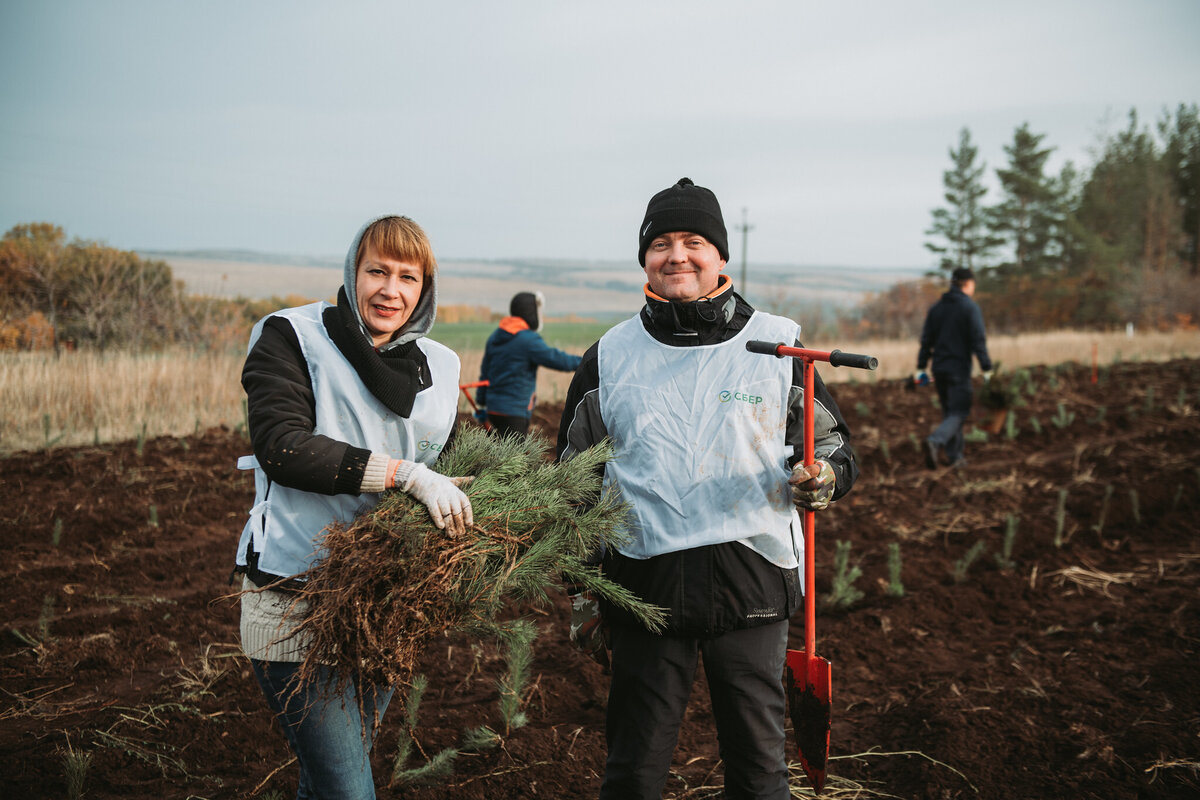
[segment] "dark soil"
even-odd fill
[[[1017,411],[1015,433],[968,444],[966,468],[926,470],[918,444],[939,418],[931,388],[907,392],[897,382],[838,384],[832,388],[853,429],[864,475],[852,494],[816,517],[818,593],[831,592],[836,541],[849,541],[862,599],[841,610],[822,604],[817,615],[817,653],[832,662],[832,735],[825,796],[923,798],[1196,798],[1200,786],[1200,361],[1109,366],[1093,384],[1090,370],[1075,366],[1035,370],[1036,395]],[[0,460],[0,534],[8,547],[0,650],[0,797],[69,797],[68,754],[92,759],[81,781],[87,799],[294,797],[297,770],[237,646],[237,609],[229,579],[234,546],[252,496],[252,478],[233,466],[248,445],[238,433],[215,429],[198,436],[99,447],[22,453]],[[516,609],[541,629],[525,704],[529,724],[507,732],[500,748],[457,756],[452,774],[427,787],[388,787],[403,712],[399,705],[388,715],[374,759],[380,797],[418,800],[595,797],[603,770],[606,679],[599,667],[566,643],[568,608],[561,596],[549,607]],[[492,642],[448,640],[425,653],[421,668],[429,680],[409,768],[460,742],[464,730],[486,724],[505,734],[496,701],[504,657]],[[702,676],[682,729],[667,797],[719,797],[721,769]],[[890,592],[889,545],[900,545],[902,596]],[[559,409],[545,408],[537,416],[541,434],[554,435]],[[793,771],[796,796],[809,796],[799,765]],[[803,646],[802,614],[793,622],[792,646]]]

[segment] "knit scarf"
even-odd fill
[[[333,342],[350,363],[372,395],[400,417],[407,418],[411,413],[417,393],[431,385],[427,358],[415,340],[395,346],[381,353],[374,348],[360,326],[344,288],[338,291],[337,305],[323,311],[322,321]]]

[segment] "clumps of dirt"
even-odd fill
[[[963,469],[925,469],[919,444],[941,417],[931,387],[906,392],[902,380],[835,384],[830,388],[853,429],[862,475],[853,492],[816,517],[817,593],[830,592],[837,542],[848,542],[863,598],[844,610],[818,606],[815,653],[832,661],[833,694],[826,797],[894,796],[908,800],[1110,798],[1171,800],[1200,797],[1200,558],[1200,361],[1112,364],[1097,371],[1076,364],[1035,369],[1010,422],[993,435],[974,430],[986,413],[977,406]],[[88,800],[138,800],[173,796],[277,798],[295,796],[297,775],[289,751],[237,646],[237,585],[230,582],[234,549],[253,497],[252,478],[234,466],[250,445],[235,431],[214,430],[195,436],[16,454],[0,461],[0,534],[6,546],[0,612],[0,797],[67,797],[67,760],[89,757],[82,783]],[[372,759],[382,796],[410,800],[596,797],[604,766],[607,675],[568,643],[569,602],[553,589],[547,604],[523,603],[503,610],[498,619],[527,618],[539,628],[522,703],[528,721],[489,752],[460,753],[451,776],[426,788],[384,788],[403,737],[403,708],[388,711]],[[463,742],[463,731],[485,725],[502,731],[498,684],[506,669],[504,650],[495,641],[454,633],[431,639],[413,669],[427,678],[410,766]],[[720,796],[722,768],[701,664],[664,797],[693,800]],[[561,409],[541,406],[534,415],[535,431],[552,441]],[[889,593],[889,547],[900,546],[902,597]],[[811,797],[809,782],[794,764],[793,795]],[[804,643],[803,620],[792,621],[792,646]],[[979,558],[955,569],[980,541]]]

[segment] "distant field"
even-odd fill
[[[550,346],[579,354],[596,342],[615,322],[547,322],[541,332],[544,339]],[[430,337],[456,351],[462,356],[473,350],[482,350],[487,339],[496,328],[494,323],[437,323]]]
[[[0,352],[0,453],[166,435],[182,435],[211,426],[241,427],[244,417],[240,372],[244,356],[240,351],[203,353],[180,349],[157,354],[65,352],[58,358],[46,353]],[[1154,361],[1200,357],[1200,332],[1123,334],[1065,331],[989,339],[991,357],[1009,368],[1038,364],[1090,363],[1094,355],[1099,366],[1128,361]],[[908,341],[873,341],[849,343],[814,341],[805,344],[816,349],[840,349],[872,355],[880,359],[877,372],[819,366],[823,379],[830,384],[899,379],[915,370],[916,343]],[[485,324],[437,325],[437,338],[460,354],[463,383],[477,381],[484,343],[493,326]],[[543,333],[550,344],[581,355],[609,326],[602,323],[550,324]],[[553,403],[563,401],[571,375],[543,369],[539,371],[538,394],[540,402]],[[469,409],[464,398],[459,408]]]
[[[609,262],[543,260],[441,261],[439,269],[439,302],[443,305],[485,306],[494,312],[507,313],[510,298],[519,291],[543,291],[550,316],[570,315],[609,320],[634,314],[641,305],[645,275],[632,256],[629,261]],[[333,298],[342,282],[340,265],[295,265],[283,261],[206,258],[191,254],[150,253],[166,261],[189,293],[222,297],[265,298],[275,296],[298,295],[313,299]],[[740,292],[758,307],[818,303],[834,306],[854,306],[869,292],[883,291],[900,281],[920,277],[922,268],[891,269],[843,266],[749,265],[745,287],[741,285],[741,263],[732,263],[725,268]]]

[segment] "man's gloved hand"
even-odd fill
[[[568,593],[571,603],[571,616],[569,636],[572,643],[608,671],[610,667],[608,652],[608,634],[607,627],[601,615],[599,603],[588,591],[573,587],[568,587]]]
[[[993,375],[993,370],[987,370],[982,373],[983,380],[986,385],[991,379]]]
[[[470,501],[460,487],[468,485],[474,477],[448,477],[430,469],[420,462],[398,460],[389,470],[392,477],[389,484],[406,492],[425,505],[435,525],[440,529],[447,529],[453,535],[463,534],[474,521]]]
[[[487,420],[487,411],[486,407],[480,406],[474,411],[474,418],[481,424],[486,424]]]
[[[795,506],[808,510],[817,511],[827,508],[832,498],[836,482],[835,474],[830,464],[823,460],[818,460],[808,467],[798,464],[793,467],[789,483],[792,488],[792,499]]]
[[[919,370],[913,374],[912,380],[913,386],[927,386],[930,382],[927,372],[923,370]]]

